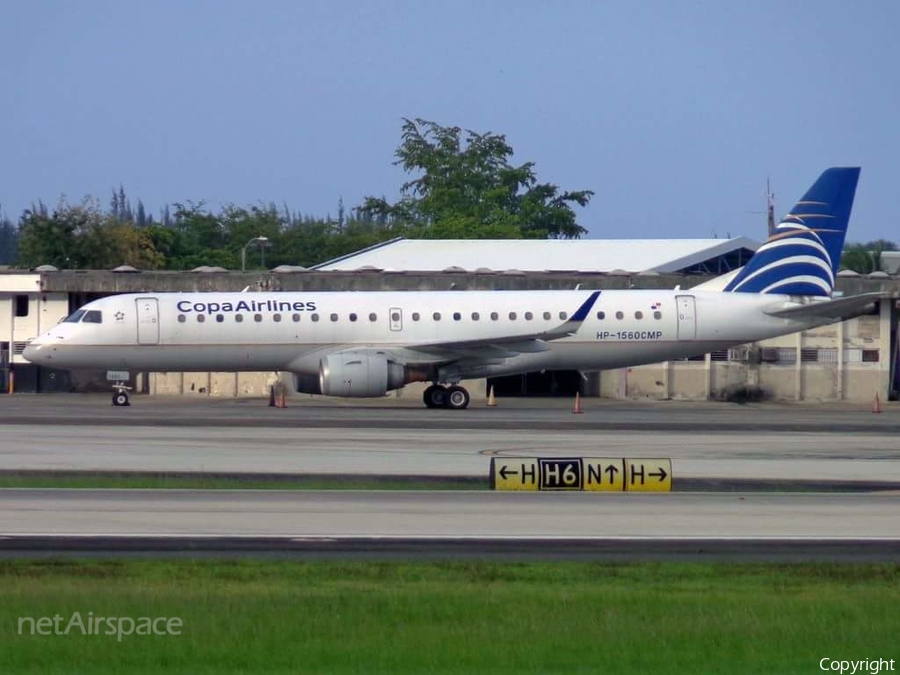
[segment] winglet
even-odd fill
[[[569,321],[579,322],[579,323],[584,321],[602,291],[593,291],[589,297],[570,318]]]
[[[539,336],[541,338],[551,340],[569,336],[578,331],[581,325],[590,312],[601,292],[602,291],[593,291],[569,319],[559,326],[544,333]]]

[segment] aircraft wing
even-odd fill
[[[499,363],[506,359],[525,353],[538,353],[550,350],[548,342],[570,336],[577,332],[588,315],[600,294],[600,291],[594,291],[567,320],[550,330],[534,333],[513,334],[505,336],[474,340],[461,340],[414,344],[404,347],[380,348],[375,351],[382,353],[390,353],[392,359],[405,365],[416,364],[436,364],[470,360],[487,363]]]
[[[476,340],[451,341],[413,345],[409,349],[428,354],[440,355],[446,360],[456,360],[467,358],[482,360],[501,359],[509,358],[522,353],[536,353],[550,350],[547,342],[567,337],[576,333],[591,310],[601,292],[594,290],[575,312],[564,322],[549,330],[536,333],[516,334],[500,337]]]
[[[891,296],[886,293],[868,293],[818,302],[813,302],[766,310],[765,314],[782,318],[803,320],[812,319],[846,319],[865,313],[872,304],[882,299],[886,299]]]

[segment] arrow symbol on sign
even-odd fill
[[[618,468],[610,464],[604,471],[609,474],[609,479],[611,483],[615,481],[615,476],[618,472]]]
[[[506,480],[509,475],[518,475],[518,471],[513,471],[509,469],[506,465],[503,465],[498,473],[502,479]]]
[[[658,472],[652,472],[647,475],[652,476],[659,476],[659,482],[663,482],[667,476],[667,472],[661,466]]]

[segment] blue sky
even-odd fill
[[[771,178],[779,215],[789,209],[824,168],[834,165],[863,166],[850,235],[852,240],[900,239],[892,200],[900,167],[900,3],[891,0],[837,1],[540,2],[536,0],[367,2],[262,0],[251,2],[109,1],[35,2],[6,4],[0,26],[0,206],[12,218],[38,198],[53,206],[62,193],[75,202],[88,193],[108,203],[111,188],[120,184],[154,213],[166,202],[204,199],[211,207],[272,201],[312,215],[335,214],[339,197],[351,208],[371,194],[395,198],[404,175],[392,163],[403,117],[422,117],[443,124],[506,134],[519,162],[534,161],[540,181],[597,192],[591,205],[577,215],[592,237],[671,238],[740,235],[764,237],[764,183]]]

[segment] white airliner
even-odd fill
[[[24,357],[40,366],[143,371],[285,371],[293,373],[297,391],[343,397],[378,397],[414,381],[432,382],[423,394],[426,407],[465,408],[471,399],[459,380],[555,369],[590,371],[651,363],[704,353],[826,324],[860,313],[878,294],[830,300],[859,174],[859,168],[827,169],[747,264],[720,290],[674,290],[193,293],[150,293],[117,295],[90,302],[27,346]],[[128,405],[127,394],[120,389],[114,397],[115,405]]]

